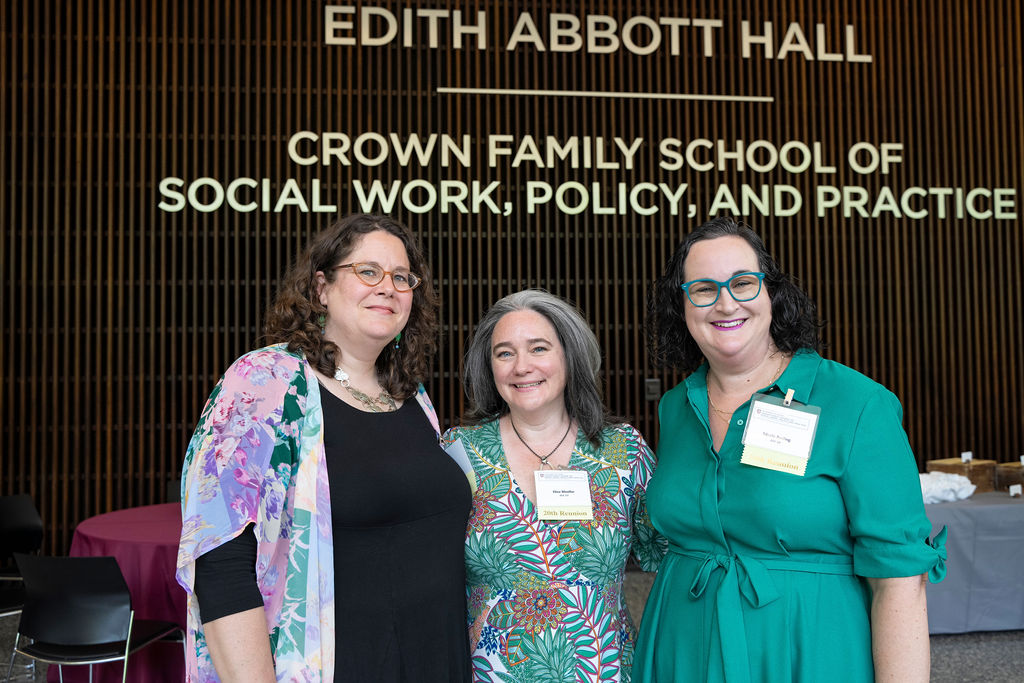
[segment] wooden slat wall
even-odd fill
[[[325,197],[348,199],[340,211],[352,212],[352,180],[500,180],[514,198],[528,180],[601,182],[609,204],[616,182],[689,182],[688,200],[706,209],[719,183],[793,184],[808,201],[796,217],[747,216],[788,270],[806,284],[827,322],[828,354],[892,387],[905,404],[907,429],[920,463],[972,449],[977,457],[1008,461],[1023,453],[1024,242],[1019,221],[817,217],[809,206],[815,184],[880,186],[1020,187],[1022,164],[1022,9],[1013,2],[847,0],[841,3],[771,2],[472,2],[456,5],[474,24],[476,10],[488,11],[488,50],[324,46],[322,2],[171,2],[11,0],[3,4],[0,164],[2,368],[0,493],[32,493],[46,521],[48,550],[65,553],[75,523],[101,511],[168,500],[191,430],[212,384],[234,357],[257,344],[261,316],[280,275],[309,236],[332,216],[298,212],[160,212],[157,185],[166,176],[231,178],[323,179]],[[644,292],[693,220],[667,215],[568,215],[551,210],[509,216],[395,212],[423,235],[442,297],[443,343],[429,387],[446,424],[464,409],[457,369],[473,324],[492,301],[523,286],[541,286],[578,302],[592,322],[606,354],[606,396],[611,407],[657,441],[656,406],[643,398],[643,378],[660,376],[667,387],[680,378],[652,370],[643,347]],[[662,50],[648,57],[501,49],[521,10],[542,21],[551,11],[609,14],[622,22],[634,15],[719,18],[726,24],[714,58],[705,58],[689,33],[679,57]],[[473,167],[411,166],[297,166],[286,157],[287,139],[298,130],[473,135]],[[827,178],[773,172],[669,173],[657,167],[656,141],[667,137],[820,142],[840,171]],[[484,141],[488,133],[645,137],[635,170],[487,168]],[[833,38],[849,23],[857,27],[858,51],[874,54],[873,65],[741,58],[736,41],[740,19],[774,22],[778,41],[787,23],[824,24]],[[440,95],[439,86],[773,95],[775,103]],[[843,151],[855,141],[904,142],[904,161],[889,175],[853,175],[842,163]],[[416,3],[379,2],[393,11]]]

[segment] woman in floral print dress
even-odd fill
[[[461,426],[450,430],[442,437],[451,452],[465,453],[476,477],[473,509],[466,533],[466,567],[473,674],[476,681],[628,681],[636,632],[622,593],[625,565],[631,552],[644,570],[655,571],[666,546],[652,528],[646,511],[645,490],[654,468],[653,455],[641,436],[631,425],[610,423],[597,386],[601,351],[583,317],[570,305],[545,291],[527,290],[506,297],[495,304],[480,322],[465,359],[464,383],[473,407]],[[559,519],[537,495],[551,487],[543,482],[567,474],[574,476],[576,496],[589,494],[588,519]]]

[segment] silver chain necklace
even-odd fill
[[[351,385],[349,375],[338,365],[333,376],[335,380],[339,381],[350,393],[350,394],[371,412],[392,412],[397,410],[397,405],[392,396],[384,389],[377,397],[372,397],[355,387]]]
[[[510,414],[509,415],[509,421],[515,434],[523,445],[529,450],[529,452],[539,459],[542,467],[547,467],[554,470],[553,466],[548,463],[548,459],[559,449],[565,440],[568,434],[572,424],[572,419],[570,419],[565,432],[556,446],[545,456],[540,455],[526,442],[518,431]]]

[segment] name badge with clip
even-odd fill
[[[593,520],[593,508],[590,490],[588,472],[580,470],[539,470],[534,473],[535,479],[538,515],[540,519],[546,521]]]
[[[804,405],[793,402],[793,390],[789,389],[785,398],[756,393],[752,396],[749,413],[742,440],[744,447],[741,458],[741,463],[787,473],[804,476],[812,448],[821,407]]]

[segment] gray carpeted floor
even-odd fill
[[[1024,683],[1024,631],[976,633],[952,635],[931,636],[932,668],[932,682],[937,683]],[[639,623],[646,598],[654,576],[638,572],[628,572],[625,590],[627,600],[635,620]],[[0,682],[6,675],[17,622],[16,616],[0,619]],[[46,681],[46,665],[38,665],[35,681]]]
[[[981,632],[951,635],[935,635],[931,637],[932,681],[939,683],[1024,683],[1024,631],[1004,631],[1000,632]]]

